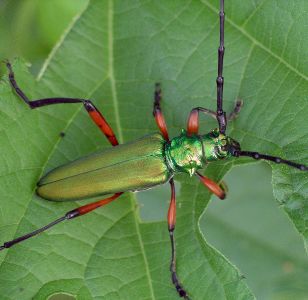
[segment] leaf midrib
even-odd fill
[[[119,102],[117,97],[116,82],[114,71],[114,63],[113,30],[113,13],[114,13],[112,0],[108,0],[108,48],[109,52],[108,63],[108,70],[107,77],[100,80],[92,90],[88,93],[87,98],[89,98],[97,91],[107,78],[109,79],[111,84],[111,90],[114,112],[114,118],[120,144],[123,142],[123,134],[121,128],[120,116],[119,111]],[[143,244],[139,226],[139,219],[136,212],[134,208],[135,204],[137,201],[134,196],[130,193],[129,197],[131,204],[131,211],[133,215],[136,231],[140,248],[144,261],[151,299],[155,300],[154,293],[150,273],[148,262]],[[80,14],[69,26],[68,30],[66,30],[64,35],[60,39],[45,62],[39,75],[38,80],[42,78],[52,58],[60,47],[66,36],[76,22],[80,16]],[[61,138],[58,138],[54,146],[46,160],[46,162],[43,166],[40,176],[41,177],[43,172],[47,165],[49,160],[56,150]],[[65,132],[79,113],[83,107],[79,107],[68,121],[64,129]],[[34,189],[32,193],[34,193]]]
[[[114,39],[113,30],[113,16],[114,12],[113,5],[113,0],[108,0],[108,38],[109,60],[109,66],[108,71],[111,83],[111,87],[112,99],[114,105],[114,109],[115,121],[117,127],[117,131],[119,135],[119,140],[121,144],[123,141],[123,136],[121,124],[120,122],[119,107],[117,95],[115,75],[114,72],[114,56],[113,37]],[[150,272],[148,262],[143,244],[139,226],[138,217],[136,211],[134,207],[137,202],[137,200],[133,194],[129,193],[129,197],[131,205],[131,211],[132,211],[137,235],[140,248],[143,258],[146,271],[146,274],[150,292],[151,297],[153,300],[155,299],[154,294]]]
[[[108,0],[108,33],[109,65],[107,76],[98,82],[95,86],[86,96],[88,100],[98,90],[107,79],[109,79],[111,84],[112,98],[114,109],[115,121],[120,142],[123,142],[123,135],[121,130],[121,126],[118,106],[118,101],[116,89],[116,82],[114,74],[113,53],[113,7],[112,0]],[[50,63],[57,52],[60,48],[66,37],[73,28],[78,20],[85,12],[88,8],[88,5],[83,11],[74,18],[56,44],[45,61],[36,79],[37,82],[41,81]],[[155,299],[148,263],[146,257],[145,250],[143,246],[138,220],[138,217],[134,208],[134,205],[137,201],[134,196],[130,193],[131,211],[133,215],[140,248],[144,261],[150,293],[153,300]],[[45,162],[40,169],[41,171],[36,180],[37,182],[42,177],[49,161],[56,151],[61,140],[58,136]],[[67,131],[73,121],[83,108],[83,106],[79,106],[75,111],[62,130]],[[16,227],[14,237],[16,237],[16,233],[29,208],[28,204]],[[29,203],[35,193],[36,185],[31,192],[30,197],[27,203]],[[4,262],[9,251],[7,251],[3,260]]]

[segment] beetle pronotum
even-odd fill
[[[177,173],[187,173],[191,176],[197,176],[200,180],[209,190],[223,200],[226,195],[221,186],[197,171],[203,168],[208,162],[235,157],[247,156],[257,160],[261,159],[284,164],[296,168],[301,171],[308,171],[308,166],[278,157],[249,151],[241,150],[239,143],[226,135],[227,123],[236,117],[240,111],[242,103],[238,100],[233,111],[227,116],[223,108],[223,88],[224,28],[224,1],[221,0],[219,17],[220,21],[220,42],[218,50],[217,103],[217,108],[215,112],[202,107],[193,108],[188,116],[187,130],[183,130],[179,136],[170,139],[161,107],[161,89],[158,83],[155,87],[153,114],[160,132],[143,137],[130,143],[120,145],[112,129],[104,117],[89,99],[69,98],[48,98],[31,101],[17,84],[12,67],[9,61],[5,62],[9,72],[9,78],[12,88],[23,101],[32,109],[55,104],[81,103],[91,118],[107,138],[113,147],[77,160],[53,170],[47,174],[38,182],[37,193],[42,198],[55,201],[62,201],[82,199],[109,194],[114,194],[109,197],[77,208],[68,212],[60,218],[39,229],[12,240],[4,243],[0,250],[3,250],[32,237],[63,221],[72,219],[90,212],[115,200],[125,192],[141,190],[169,182],[171,189],[171,199],[168,214],[168,228],[171,245],[171,255],[170,268],[172,282],[180,297],[189,299],[188,293],[178,279],[176,268],[174,232],[176,220],[176,200],[173,176]],[[199,113],[209,114],[217,119],[218,127],[205,135],[199,134]],[[131,172],[120,172],[124,169]]]

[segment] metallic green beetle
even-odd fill
[[[170,143],[165,140],[162,135],[158,133],[146,136],[132,142],[128,143],[93,154],[52,170],[38,182],[37,194],[43,198],[50,200],[61,201],[81,199],[127,191],[137,191],[150,188],[165,183],[171,179],[175,173],[180,172],[190,173],[190,177],[195,174],[196,170],[201,169],[209,162],[218,159],[222,159],[231,155],[230,151],[224,149],[229,149],[238,143],[222,134],[216,130],[206,135],[194,135],[189,137],[184,129],[181,135],[172,139]],[[129,170],[124,173],[123,170]]]
[[[105,205],[118,198],[125,191],[138,191],[169,182],[171,187],[171,199],[168,214],[168,227],[171,244],[171,257],[170,268],[172,282],[180,297],[189,299],[188,294],[179,281],[176,273],[174,233],[176,217],[176,207],[175,190],[173,178],[174,174],[181,172],[188,173],[191,177],[195,174],[208,189],[222,199],[226,196],[222,187],[208,178],[200,174],[198,170],[203,168],[210,162],[232,157],[247,156],[257,159],[263,159],[278,163],[283,163],[303,171],[308,171],[307,166],[286,160],[281,158],[249,151],[242,151],[238,142],[225,135],[227,122],[235,118],[241,109],[242,103],[238,101],[232,113],[227,117],[223,109],[223,78],[224,34],[224,1],[220,0],[220,44],[218,50],[217,103],[217,108],[216,112],[200,107],[193,108],[188,119],[187,130],[182,130],[181,134],[170,140],[161,108],[161,90],[159,84],[156,85],[154,97],[154,108],[153,113],[160,132],[149,135],[127,144],[119,145],[115,134],[103,116],[90,100],[73,98],[49,98],[30,101],[16,83],[11,64],[7,60],[6,65],[9,72],[9,78],[12,88],[23,101],[32,109],[54,104],[75,103],[82,103],[91,118],[104,134],[114,147],[85,157],[55,169],[47,174],[38,182],[37,193],[42,198],[55,201],[63,201],[83,199],[101,195],[114,194],[109,197],[80,207],[68,212],[60,218],[37,230],[5,243],[0,247],[0,251],[30,238],[65,220],[69,220],[90,212],[97,208]],[[199,112],[209,114],[217,119],[219,128],[203,135],[199,133]]]

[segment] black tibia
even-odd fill
[[[117,193],[112,196],[98,201],[92,202],[83,206],[75,208],[75,209],[68,211],[65,215],[38,229],[17,238],[10,241],[6,242],[1,246],[0,247],[0,251],[4,249],[7,249],[15,245],[41,233],[45,231],[59,223],[66,220],[70,220],[83,215],[92,211],[113,201],[119,197],[122,193],[122,192],[118,193]]]
[[[11,84],[11,85],[15,91],[26,104],[32,109],[38,108],[44,106],[56,104],[71,103],[83,103],[87,111],[92,110],[96,109],[95,108],[94,104],[89,100],[74,98],[48,98],[31,101],[23,92],[19,87],[17,84],[12,67],[9,61],[5,61],[7,67],[9,71],[9,80]]]
[[[201,107],[197,107],[195,108],[191,111],[195,110],[199,110],[197,111],[208,115],[214,118],[215,120],[216,118],[216,112],[206,108]]]
[[[171,258],[170,269],[172,282],[174,285],[180,297],[182,297],[187,300],[189,300],[190,299],[187,294],[187,293],[181,285],[177,277],[176,270],[176,255],[175,244],[174,233],[174,229],[170,230],[169,231],[169,232],[171,243],[172,256]]]
[[[19,87],[15,79],[14,73],[11,66],[10,62],[6,61],[6,65],[9,71],[9,80],[11,84],[11,85],[15,91],[26,104],[32,109],[55,104],[72,103],[83,103],[86,109],[89,110],[87,107],[90,103],[92,108],[94,106],[90,100],[81,99],[75,98],[48,98],[31,101],[23,92]]]
[[[177,276],[176,271],[176,254],[175,243],[174,232],[176,220],[176,208],[175,187],[173,179],[172,178],[169,182],[171,187],[171,199],[169,208],[168,213],[168,228],[171,244],[171,254],[170,269],[172,282],[174,285],[180,297],[182,297],[187,300],[191,299],[187,296],[187,293],[180,283]]]
[[[165,119],[163,115],[160,103],[161,103],[162,97],[162,93],[161,88],[159,83],[156,83],[155,86],[154,98],[153,111],[153,115],[155,118],[156,123],[161,132],[164,137],[166,141],[169,141],[169,137],[166,123]]]
[[[232,120],[236,119],[240,112],[243,105],[243,101],[241,100],[237,100],[234,107],[233,111],[228,115],[227,119],[228,121],[232,121]]]
[[[21,242],[30,238],[43,232],[57,224],[65,220],[70,219],[67,215],[64,216],[52,222],[45,226],[34,231],[19,237],[10,241],[6,242],[1,246],[0,247],[0,251],[4,249],[7,249]]]
[[[7,249],[15,245],[41,233],[45,231],[59,223],[63,221],[72,219],[76,217],[80,216],[78,209],[74,209],[74,210],[68,212],[63,216],[40,228],[24,235],[10,241],[6,242],[1,246],[0,247],[0,251],[4,249]]]
[[[14,73],[12,69],[12,67],[9,61],[5,60],[5,63],[9,71],[9,80],[12,86],[15,91],[25,103],[27,103],[31,108],[30,101],[27,97],[18,86],[15,80]]]
[[[219,130],[221,133],[225,133],[227,125],[227,121],[226,114],[223,110],[223,85],[224,81],[223,74],[223,61],[225,48],[224,47],[224,21],[225,17],[224,10],[224,0],[220,0],[220,10],[219,14],[220,20],[220,44],[218,50],[218,75],[216,80],[217,86],[217,105],[216,118],[218,122],[219,126]]]
[[[240,112],[243,105],[243,101],[241,100],[237,100],[235,103],[233,110],[227,115],[227,121],[231,121],[235,119],[236,119]],[[205,108],[201,107],[197,107],[193,109],[192,108],[192,112],[193,110],[197,110],[200,112],[208,115],[214,118],[215,119],[217,119],[217,116],[215,111]]]
[[[57,104],[82,103],[91,118],[104,134],[113,146],[119,145],[114,133],[112,129],[108,123],[98,109],[94,105],[91,100],[75,98],[65,98],[61,97],[55,98],[48,98],[31,101],[29,99],[18,86],[16,81],[14,75],[10,62],[6,61],[6,65],[9,71],[9,79],[12,87],[21,99],[32,109],[38,108],[44,106],[52,105]]]
[[[161,103],[162,98],[162,94],[161,87],[160,83],[156,83],[155,85],[154,98],[153,112],[153,116],[155,116],[157,110],[161,110],[160,101]]]
[[[232,112],[227,115],[227,121],[231,121],[235,119],[236,119],[240,112],[243,105],[243,101],[241,100],[237,100],[233,109]],[[203,113],[212,117],[215,119],[217,119],[217,112],[214,111],[206,108],[200,107],[196,107],[191,110],[190,116],[192,116],[194,111],[198,111],[198,113]]]

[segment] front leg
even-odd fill
[[[187,124],[187,131],[188,135],[198,134],[199,124],[199,112],[209,115],[215,119],[216,120],[217,120],[217,116],[216,112],[202,107],[197,107],[193,109],[192,109],[189,116]],[[235,119],[239,114],[243,105],[243,101],[241,100],[237,100],[234,107],[233,111],[227,116],[227,121],[231,121]]]
[[[235,105],[233,111],[228,115],[227,120],[230,121],[231,121],[237,118],[240,112],[243,105],[243,100],[237,100],[235,103]]]

